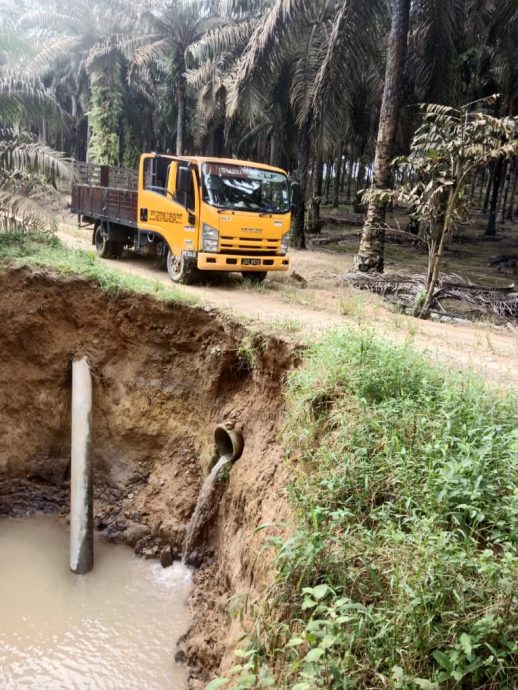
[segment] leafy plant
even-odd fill
[[[518,530],[518,421],[516,396],[490,390],[470,374],[448,375],[434,368],[408,346],[397,347],[368,333],[339,330],[311,348],[304,366],[291,375],[289,383],[290,412],[284,436],[293,480],[289,493],[297,519],[295,532],[287,539],[276,538],[278,575],[276,585],[268,591],[248,637],[254,669],[268,667],[278,689],[317,690],[370,689],[414,690],[514,688],[518,679]]]
[[[410,155],[395,160],[400,180],[409,180],[398,185],[395,190],[368,190],[364,195],[365,201],[377,200],[386,202],[390,199],[401,201],[412,209],[412,217],[417,221],[421,235],[428,245],[429,257],[427,283],[423,298],[416,302],[415,315],[423,318],[428,316],[433,300],[442,258],[447,240],[458,223],[467,221],[470,215],[471,200],[467,186],[476,172],[501,158],[510,157],[518,153],[518,117],[497,118],[473,107],[493,104],[499,96],[493,96],[459,108],[430,104],[422,106],[424,120],[413,137]]]

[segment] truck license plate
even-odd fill
[[[246,258],[242,259],[242,265],[251,265],[256,266],[260,265],[260,259],[250,258]]]

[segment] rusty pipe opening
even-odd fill
[[[214,441],[220,457],[229,457],[231,462],[238,460],[243,451],[244,445],[244,440],[241,432],[234,429],[229,429],[225,424],[218,424],[215,429],[214,436]]]

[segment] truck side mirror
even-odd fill
[[[296,208],[299,204],[300,200],[300,186],[299,182],[293,181],[290,187],[290,199],[292,208]]]
[[[191,169],[188,167],[178,167],[177,178],[177,193],[187,194],[191,188],[192,182]]]

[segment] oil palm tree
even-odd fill
[[[55,39],[69,40],[76,43],[67,62],[55,65],[55,72],[72,76],[77,84],[87,83],[88,89],[87,100],[89,104],[88,125],[88,157],[96,163],[117,164],[120,158],[119,141],[123,110],[125,84],[123,67],[125,59],[146,39],[134,28],[139,26],[139,5],[137,1],[125,2],[121,0],[93,1],[80,0],[76,2],[66,0],[62,2],[37,2],[32,10],[23,14],[18,21],[17,27],[30,35],[36,35],[44,25],[47,33]],[[76,106],[81,96],[74,92],[73,99]],[[81,74],[86,75],[86,82],[80,79]]]
[[[502,96],[500,109],[500,114],[510,116],[515,115],[518,111],[518,5],[511,0],[497,0],[489,26],[487,41],[487,66],[490,77],[489,81],[494,83]],[[505,187],[501,183],[505,176],[505,162],[500,159],[494,162],[494,172],[491,191],[488,218],[485,234],[490,237],[496,235],[497,212],[501,195]]]
[[[235,75],[229,90],[227,104],[230,118],[243,106],[251,121],[272,102],[272,93],[282,74],[288,76],[282,87],[289,93],[290,103],[297,132],[297,171],[301,187],[301,198],[293,229],[293,244],[302,249],[305,245],[305,205],[310,163],[312,133],[320,129],[325,118],[326,105],[345,101],[352,88],[355,77],[361,70],[362,59],[375,32],[368,30],[375,25],[382,2],[365,3],[358,0],[276,0],[252,36],[246,50],[237,65]]]
[[[414,104],[422,100],[457,104],[483,97],[500,90],[508,94],[507,104],[515,103],[517,90],[516,73],[518,37],[516,33],[518,9],[514,0],[420,0],[392,0],[392,23],[398,18],[400,49],[392,45],[400,65],[390,67],[390,42],[388,48],[384,101],[393,105],[388,112],[383,105],[380,121],[374,166],[373,187],[381,189],[388,185],[398,119],[404,88],[407,92],[407,103]],[[385,209],[383,204],[372,202],[369,206],[357,260],[358,269],[364,271],[383,271]],[[408,38],[408,55],[406,61],[401,57]],[[467,73],[470,62],[474,62],[470,84]],[[497,174],[493,178],[494,191],[499,186]],[[496,214],[497,193],[493,193],[493,206]],[[414,117],[409,132],[415,128],[418,120]],[[512,105],[507,109],[507,114],[514,114]],[[497,161],[495,167],[501,166],[503,161]]]
[[[406,56],[411,0],[392,0],[391,28],[388,40],[385,79],[379,124],[373,170],[372,188],[376,190],[390,187],[390,174],[403,87],[403,77]],[[368,272],[372,271],[383,272],[384,262],[385,216],[386,205],[378,200],[369,203],[358,254],[356,258],[356,265],[359,271]]]
[[[217,0],[210,5],[211,24],[198,41],[192,44],[188,50],[189,62],[192,66],[186,70],[186,81],[196,96],[193,132],[196,146],[203,146],[204,139],[209,138],[209,148],[211,153],[222,153],[225,148],[224,134],[226,118],[226,104],[227,92],[236,63],[243,53],[255,29],[263,17],[270,0]],[[234,131],[236,141],[243,141],[247,138],[245,133]],[[275,151],[270,157],[277,157]]]
[[[176,155],[184,154],[185,143],[187,88],[186,72],[189,48],[202,38],[203,34],[211,26],[211,20],[206,9],[189,0],[171,0],[160,7],[158,11],[148,11],[142,18],[147,31],[145,42],[133,55],[133,69],[137,71],[148,68],[153,62],[165,65],[170,80],[174,85],[177,123],[176,128]]]
[[[0,229],[5,230],[41,230],[54,226],[54,220],[49,206],[55,198],[55,180],[59,178],[70,179],[70,168],[63,156],[35,138],[31,133],[31,129],[43,120],[49,123],[59,123],[61,115],[59,106],[46,88],[41,76],[52,61],[68,49],[69,43],[63,40],[51,41],[48,36],[40,36],[39,40],[31,40],[16,34],[14,23],[16,12],[14,7],[13,12],[0,20]]]

